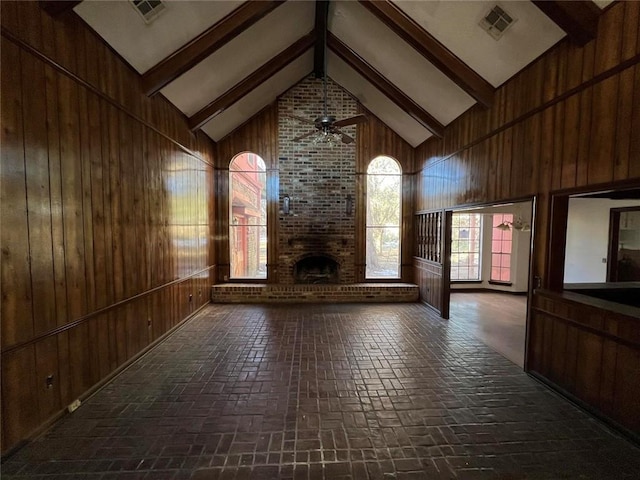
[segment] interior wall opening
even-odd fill
[[[454,211],[451,220],[451,246],[449,275],[450,289],[450,321],[462,324],[484,343],[520,367],[524,366],[526,335],[527,305],[528,298],[533,216],[533,200],[512,203],[493,205]]]
[[[640,188],[625,189],[627,190],[597,192],[568,195],[566,213],[566,239],[564,243],[564,253],[562,283],[562,290],[640,308],[640,297],[637,293],[640,286]]]

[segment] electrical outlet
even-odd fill
[[[78,409],[81,404],[81,400],[77,399],[72,402],[72,403],[68,405],[68,412],[71,413]]]
[[[224,275],[223,279],[224,281],[228,281],[228,275]]]

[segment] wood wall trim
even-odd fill
[[[123,106],[118,102],[101,91],[83,79],[19,38],[10,31],[4,27],[1,27],[0,34],[8,40],[74,81],[90,91],[116,108],[172,143],[184,152],[206,164],[213,166],[213,164],[176,140],[169,136],[141,117]]]
[[[265,81],[287,66],[314,45],[316,38],[315,32],[312,31],[295,42],[290,46],[275,56],[220,96],[189,118],[188,122],[190,130],[197,130],[238,101]]]
[[[270,0],[250,0],[241,5],[211,27],[164,59],[145,73],[142,77],[143,89],[148,96],[154,95],[165,86],[193,67],[278,7],[283,4],[283,0],[274,1]]]
[[[382,93],[430,132],[436,137],[440,138],[443,136],[444,126],[436,119],[419,105],[390,82],[347,45],[345,44],[334,35],[330,33],[328,35],[328,46],[333,51],[352,68],[370,82]]]
[[[174,285],[182,283],[204,273],[208,272],[216,267],[216,265],[211,265],[184,277],[180,278],[127,298],[82,316],[73,321],[56,328],[33,337],[26,341],[11,345],[2,349],[0,353],[3,355],[36,343],[50,337],[60,334],[103,314],[137,300]]]
[[[398,7],[388,0],[382,1],[360,0],[361,4],[378,18],[401,38],[410,45],[419,53],[434,65],[463,90],[483,106],[490,107],[493,103],[495,89],[491,84],[462,61]]]
[[[640,63],[640,53],[625,61],[599,74],[575,87],[568,90],[562,94],[525,113],[480,137],[473,141],[461,147],[454,152],[430,162],[417,172],[422,171],[436,165],[446,161],[500,133],[505,131],[543,111],[595,85]],[[418,148],[433,140],[429,139],[423,144],[417,147]],[[438,141],[436,137],[433,141]]]
[[[533,307],[532,310],[545,315],[565,324],[573,326],[579,330],[591,333],[598,336],[628,347],[635,350],[640,350],[640,343],[629,340],[612,334],[600,329],[589,326],[577,321],[558,314],[549,310],[539,307]],[[598,307],[590,307],[594,309]]]

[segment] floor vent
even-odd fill
[[[142,17],[144,21],[148,24],[155,20],[166,8],[165,3],[159,0],[131,0],[131,3],[135,9]]]
[[[517,20],[511,15],[506,12],[502,7],[495,5],[482,19],[480,22],[480,26],[495,39],[499,40],[503,35]]]

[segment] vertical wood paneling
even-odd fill
[[[630,156],[628,178],[636,178],[640,177],[640,161],[637,160],[640,158],[640,136],[636,133],[640,131],[640,65],[636,65],[635,69],[634,78],[633,97],[632,102],[633,103],[630,138]],[[640,44],[640,37],[639,39],[639,46]]]
[[[640,346],[640,337],[637,333],[637,319],[620,313],[604,312],[595,306],[590,306],[547,292],[535,295],[531,316],[528,370],[538,375],[542,375],[582,402],[588,404],[617,423],[633,431],[638,431],[637,417],[639,409],[637,400],[638,386],[637,377]],[[548,329],[553,331],[547,336]]]
[[[59,377],[60,375],[58,365],[59,360],[57,339],[53,337],[49,337],[35,344],[36,368],[36,389],[38,405],[39,421],[41,422],[55,414],[62,408]],[[47,379],[50,375],[52,379],[51,387],[47,385]]]
[[[1,70],[2,80],[1,98],[2,102],[2,172],[0,188],[0,212],[3,226],[0,230],[1,249],[2,295],[1,309],[2,317],[2,347],[26,340],[32,336],[34,331],[31,300],[32,294],[30,273],[27,267],[29,262],[28,226],[26,190],[25,180],[26,176],[23,128],[23,114],[20,60],[20,51],[13,45],[3,46],[1,53],[3,66]]]
[[[84,244],[82,197],[82,169],[79,149],[78,86],[70,79],[61,75],[58,78],[58,100],[61,170],[66,279],[67,301],[69,319],[75,319],[87,313],[86,292],[87,288],[84,278],[85,272],[84,267],[85,257]]]
[[[2,452],[7,451],[93,386],[208,301],[208,281],[189,277],[199,271],[207,271],[211,261],[209,225],[213,219],[212,176],[215,145],[202,134],[194,135],[187,128],[186,119],[162,98],[147,99],[137,88],[138,75],[120,61],[74,14],[54,21],[34,2],[2,2],[2,26],[18,38],[17,42],[2,35],[2,162],[0,191],[3,227],[0,231],[2,267]],[[33,55],[21,42],[42,52],[51,62]],[[69,77],[56,67],[58,62],[83,80]],[[184,148],[199,152],[200,159],[188,154]],[[181,270],[174,268],[179,257]]]
[[[618,78],[613,77],[593,86],[593,111],[598,113],[593,115],[591,126],[591,145],[588,168],[588,183],[593,184],[609,182],[613,180],[614,146],[616,129]]]
[[[35,359],[34,345],[5,355],[2,360],[2,408],[4,412],[11,412],[11,415],[3,415],[4,441],[12,443],[30,433],[37,427],[40,422],[38,408],[37,382],[36,375],[37,369]]]
[[[46,104],[45,80],[43,65],[28,54],[21,52],[22,82],[30,87],[27,91],[23,91],[23,120],[26,176],[26,193],[29,224],[29,254],[31,262],[31,288],[34,293],[33,302],[34,334],[40,334],[56,327],[56,309],[51,220],[51,210],[47,147],[47,130],[46,119],[42,114],[42,106]],[[29,30],[36,29],[39,34],[39,23],[29,27]]]
[[[588,168],[590,159],[591,143],[592,102],[593,94],[593,89],[589,88],[578,95],[580,99],[580,121],[577,133],[578,139],[577,166],[576,167],[576,186],[581,186],[587,184],[588,180]]]
[[[625,346],[618,346],[617,351],[617,370],[615,378],[614,397],[614,410],[617,414],[617,417],[624,420],[629,428],[637,432],[640,431],[640,402],[637,401],[640,396],[640,382],[636,381],[640,370],[640,351],[637,349],[632,349]]]
[[[616,126],[614,146],[615,150],[614,155],[614,169],[613,176],[614,180],[619,180],[628,178],[630,158],[629,154],[630,140],[630,136],[632,124],[632,103],[628,100],[633,97],[633,88],[634,70],[630,69],[621,73],[619,80],[619,87]]]
[[[550,246],[551,219],[549,214],[552,192],[561,188],[571,188],[640,178],[640,65],[618,66],[624,61],[634,57],[640,49],[640,4],[636,2],[616,2],[601,15],[597,39],[580,48],[565,41],[560,43],[497,90],[494,104],[484,116],[472,109],[446,127],[443,139],[430,139],[416,149],[416,208],[428,210],[448,208],[471,203],[497,203],[532,195],[536,195],[536,216],[532,275],[540,278],[543,287],[553,286],[547,275],[547,263],[557,262],[557,248]],[[564,316],[569,321],[581,321],[586,314],[579,308],[568,308],[556,299],[547,298],[541,311],[531,312],[529,325],[527,369],[544,377],[627,427],[638,429],[637,384],[638,352],[593,331],[603,327],[594,323],[589,331],[574,328],[557,319]],[[427,298],[428,278],[417,273],[422,299]],[[424,180],[436,177],[442,179],[437,186]],[[482,134],[484,127],[480,122],[489,123],[488,133]],[[604,73],[610,74],[609,78],[593,78]],[[415,269],[420,267],[419,259],[414,259]],[[628,390],[635,390],[635,402]]]

